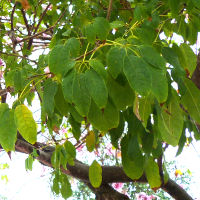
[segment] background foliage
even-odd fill
[[[178,154],[180,154],[185,144],[189,140],[185,135],[187,131],[194,134],[194,139],[199,140],[200,107],[199,60],[191,48],[197,41],[197,37],[200,27],[200,0],[141,0],[89,1],[79,0],[75,1],[45,0],[38,1],[32,0],[15,0],[9,1],[1,0],[0,5],[0,19],[1,93],[0,116],[0,143],[3,149],[8,152],[16,150],[30,154],[26,162],[26,168],[31,170],[35,158],[42,160],[40,151],[52,154],[50,162],[42,163],[55,168],[52,190],[66,198],[73,194],[66,173],[82,180],[96,195],[97,199],[104,194],[101,190],[104,186],[108,187],[111,182],[103,180],[104,168],[94,159],[88,170],[87,180],[81,178],[70,171],[70,166],[77,166],[76,151],[83,145],[90,152],[98,150],[103,138],[109,136],[112,144],[122,155],[119,159],[116,155],[116,166],[122,166],[127,178],[125,182],[132,180],[141,180],[143,175],[155,192],[158,188],[165,188],[170,181],[163,157],[165,151],[168,146],[179,146]],[[37,125],[29,108],[33,103],[35,98],[40,99],[40,123]],[[13,103],[6,102],[8,93],[16,99]],[[175,36],[181,36],[182,41],[174,41]],[[19,140],[25,142],[24,146],[19,148]],[[108,195],[121,195],[110,191]],[[26,150],[27,144],[33,145]],[[129,197],[122,195],[125,200]],[[38,60],[34,57],[39,54]]]

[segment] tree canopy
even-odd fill
[[[112,187],[110,183],[127,183],[136,182],[149,183],[150,187],[155,191],[160,188],[177,200],[192,200],[188,193],[170,178],[165,167],[164,154],[169,145],[178,147],[177,156],[181,153],[188,138],[185,137],[188,131],[193,135],[192,139],[200,140],[200,54],[197,49],[195,54],[191,46],[197,43],[197,37],[200,30],[200,0],[194,0],[92,0],[1,0],[0,5],[0,88],[1,101],[0,108],[0,146],[10,155],[11,150],[29,154],[26,164],[27,169],[31,169],[33,160],[37,159],[43,164],[54,168],[53,191],[67,198],[72,195],[70,183],[66,175],[79,179],[92,190],[98,200],[104,199],[115,200],[130,199],[127,195],[120,193]],[[103,165],[95,159],[90,166],[76,159],[76,151],[84,144],[89,152],[96,151],[107,135],[115,149],[122,154],[116,165]],[[40,123],[37,125],[30,107],[37,97],[40,101]],[[43,134],[47,135],[45,141],[40,139]],[[63,128],[67,129],[66,133],[60,132]],[[11,102],[10,96],[14,97],[15,101]]]

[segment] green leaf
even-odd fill
[[[84,117],[85,116],[87,116],[89,111],[91,100],[91,98],[88,92],[86,80],[87,78],[85,74],[80,74],[76,73],[74,78],[73,85],[72,96],[72,100],[75,105],[75,107],[79,114]]]
[[[168,85],[167,78],[165,72],[163,73],[162,71],[152,68],[151,67],[152,82],[152,86],[151,88],[152,92],[156,98],[157,98],[158,102],[162,103],[166,101],[168,96]]]
[[[36,142],[37,138],[37,126],[32,114],[32,112],[24,105],[20,105],[16,107],[15,112],[15,120],[17,127],[18,130],[24,139],[28,142],[32,144],[34,144]]]
[[[151,188],[159,188],[161,184],[161,180],[159,172],[159,168],[157,164],[153,159],[152,157],[149,157],[146,163],[145,164],[145,173],[149,184]]]
[[[173,49],[177,54],[179,58],[179,61],[181,65],[185,70],[187,69],[188,73],[189,71],[191,76],[194,71],[196,67],[196,56],[191,48],[188,44],[182,43],[179,48],[177,45],[173,45]]]
[[[107,103],[108,95],[108,93],[106,85],[104,80],[97,72],[92,69],[91,70],[87,70],[85,73],[86,86],[92,98],[97,105],[100,109],[105,107]]]
[[[133,91],[127,81],[126,83],[122,85],[119,81],[115,80],[110,76],[108,78],[107,85],[109,94],[112,99],[113,102],[118,109],[119,110],[124,110],[129,106],[133,105],[134,100],[135,96]]]
[[[73,58],[77,57],[79,55],[80,51],[80,42],[75,38],[70,38],[70,40],[69,38],[64,46],[66,50],[67,49],[69,52],[70,57]]]
[[[132,134],[129,138],[128,145],[127,154],[130,160],[133,161],[137,163],[141,163],[143,162],[143,158],[139,145],[138,140],[136,135],[132,136]]]
[[[101,131],[105,131],[105,132],[109,130],[110,129],[115,128],[118,126],[119,122],[119,113],[113,104],[109,101],[108,102],[105,108],[106,109],[99,109],[95,103],[93,102],[95,101],[91,101],[91,103],[90,110],[88,115],[88,119],[93,126],[97,129]]]
[[[119,20],[115,21],[114,21],[110,23],[110,28],[113,29],[119,28],[124,26],[126,24],[122,21],[117,21]]]
[[[62,87],[63,93],[65,100],[69,102],[70,103],[72,103],[73,93],[73,83],[75,78],[75,74],[76,74],[75,70],[73,70],[68,73],[66,75],[63,79],[62,82]]]
[[[54,98],[55,104],[55,106],[58,110],[63,116],[67,116],[67,115],[69,111],[69,105],[65,100],[64,98],[61,84],[59,84],[58,87],[57,91]]]
[[[92,43],[93,44],[95,42],[96,38],[96,31],[93,25],[94,24],[90,24],[85,27],[85,32],[88,42]]]
[[[186,110],[188,111],[190,116],[197,122],[200,123],[200,92],[199,90],[194,84],[191,80],[185,79],[185,83],[186,91],[184,95],[182,96],[181,101],[181,102]]]
[[[103,76],[101,77],[105,80],[107,80],[107,77],[108,75],[103,64],[98,60],[94,59],[90,60],[89,61],[89,65],[101,76]]]
[[[55,102],[54,101],[54,96],[56,95],[57,89],[58,87],[56,82],[52,81],[52,79],[47,79],[44,84],[44,88],[43,101],[43,105],[45,110],[49,116],[52,116],[54,111]]]
[[[109,33],[110,29],[110,25],[109,23],[105,18],[101,17],[96,17],[98,18],[95,18],[93,25],[94,28],[96,32],[96,34],[99,38],[101,40],[106,40],[107,36]]]
[[[29,155],[27,159],[25,161],[25,169],[28,170],[32,171],[33,163],[34,159],[32,155]]]
[[[96,142],[95,135],[93,131],[90,131],[86,138],[86,146],[88,151],[91,152],[94,150]]]
[[[102,169],[100,164],[99,164],[95,159],[89,168],[89,178],[91,185],[95,188],[101,187],[100,186],[102,182]]]
[[[145,126],[146,128],[148,119],[149,118],[151,113],[152,113],[152,109],[153,99],[151,95],[148,95],[148,96],[140,98],[139,99],[139,114],[141,119]]]
[[[162,71],[166,71],[165,65],[166,63],[165,64],[165,60],[152,46],[146,45],[141,45],[139,48],[142,58],[148,63],[150,64],[157,69],[164,70]]]
[[[171,9],[172,17],[177,17],[179,12],[180,4],[180,0],[168,0],[170,9]]]
[[[170,100],[170,101],[167,106],[163,106],[161,112],[159,116],[158,114],[158,127],[161,134],[163,140],[169,144],[175,146],[177,145],[181,136],[182,131],[183,127],[183,116],[182,111],[179,104],[179,98],[176,93],[177,92],[173,91],[173,95]]]
[[[70,141],[66,141],[64,144],[64,149],[65,147],[66,152],[71,158],[75,159],[76,157],[76,150],[74,146]]]
[[[180,64],[179,59],[176,53],[173,49],[168,47],[164,47],[163,49],[162,47],[162,54],[165,59],[168,63],[172,65],[176,68],[180,70],[182,69],[181,65]]]
[[[111,141],[113,146],[117,149],[118,147],[118,141],[124,131],[125,122],[124,117],[122,112],[120,112],[120,119],[118,127],[110,130],[109,133],[111,137]]]
[[[60,192],[60,187],[59,182],[57,178],[54,178],[53,180],[52,191],[55,192],[55,193],[57,196]]]
[[[192,0],[192,2],[199,10],[200,8],[200,0]]]
[[[67,47],[63,45],[56,45],[52,50],[49,55],[49,67],[51,72],[57,75],[59,74],[60,75],[66,74],[68,71],[74,67],[75,63],[74,61],[70,60],[70,49],[67,49]]]
[[[131,178],[132,180],[136,180],[140,178],[142,176],[144,167],[144,159],[139,160],[139,162],[134,161],[136,160],[131,160],[128,155],[128,144],[129,140],[128,136],[126,136],[122,139],[121,143],[122,159],[122,161],[123,169],[127,176]]]
[[[14,151],[15,149],[15,144],[17,137],[17,129],[14,118],[14,111],[9,109],[8,105],[4,103],[1,103],[0,106],[0,142],[1,145],[5,151]]]
[[[176,155],[176,156],[180,155],[184,147],[186,142],[185,129],[183,129],[181,137],[179,141],[178,148]]]
[[[61,160],[61,150],[62,146],[58,145],[56,145],[55,150],[52,154],[51,158],[51,162],[52,166],[56,169],[60,168]]]
[[[70,197],[71,195],[72,197],[72,192],[71,185],[66,175],[62,173],[61,178],[61,186],[60,191],[63,198],[66,199]]]
[[[107,56],[107,60],[108,70],[113,77],[115,79],[116,79],[118,75],[122,72],[124,63],[124,59],[126,55],[125,49],[123,48],[116,47],[112,48],[108,51]]]
[[[129,83],[133,90],[134,90],[140,94],[145,96],[146,95],[150,92],[151,88],[151,81],[152,83],[151,76],[151,72],[147,63],[142,59],[132,55],[128,55],[130,56],[126,56],[124,62],[124,72]]]
[[[72,127],[72,131],[74,138],[78,141],[80,137],[81,133],[81,128],[80,130],[81,126],[81,123],[77,122],[74,118],[74,116],[73,118],[71,114],[68,119],[68,120]]]

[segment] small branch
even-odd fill
[[[29,26],[28,21],[26,17],[26,15],[23,9],[21,9],[22,14],[26,28],[29,36],[31,35],[30,27]]]
[[[23,42],[27,40],[32,39],[38,36],[51,30],[54,28],[55,28],[55,27],[58,23],[64,16],[66,12],[68,9],[69,8],[65,9],[61,16],[59,18],[54,25],[46,29],[45,30],[31,36],[29,36],[17,42],[19,43]]]
[[[158,159],[157,164],[158,162],[159,172],[161,179],[161,186],[165,185],[164,184],[164,180],[163,167],[162,158],[162,154]]]
[[[34,60],[32,60],[24,56],[22,56],[17,54],[13,54],[9,53],[11,54],[0,51],[0,54],[4,54],[4,55],[18,57],[24,59],[29,60],[29,61],[34,63],[36,64],[38,63]]]
[[[107,11],[107,15],[106,19],[109,21],[111,13],[113,0],[110,0],[109,3],[108,10]]]
[[[34,33],[34,35],[37,31],[43,19],[43,18],[51,5],[51,3],[49,3],[46,8],[43,12],[36,27]]]
[[[96,51],[96,50],[100,45],[100,41],[98,41],[95,47],[91,50],[86,53],[85,53],[82,55],[76,58],[75,57],[75,61],[79,60],[91,54],[95,51]]]
[[[14,31],[14,27],[13,22],[14,14],[16,6],[17,3],[15,3],[11,13],[11,31]]]

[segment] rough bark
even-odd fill
[[[77,160],[75,160],[75,165],[73,166],[68,165],[67,170],[63,169],[62,168],[63,173],[64,173],[80,180],[84,182],[96,195],[96,199],[99,200],[123,200],[130,199],[125,195],[120,193],[115,190],[109,185],[110,183],[119,182],[136,182],[147,183],[146,179],[144,174],[140,179],[136,180],[133,180],[126,176],[121,167],[111,166],[102,166],[102,185],[98,188],[96,189],[91,186],[89,182],[88,172],[89,170],[89,166]],[[177,200],[192,200],[192,197],[182,188],[176,183],[173,180],[169,179],[168,182],[161,187],[164,190],[174,198]],[[54,149],[54,147],[49,147],[47,148],[43,148],[43,150],[37,150],[37,151],[39,155],[37,158],[40,162],[41,163],[47,166],[52,167],[51,162],[51,156]],[[36,147],[24,141],[18,139],[15,147],[18,152],[29,154],[33,152],[32,151]],[[41,144],[38,145],[41,146]]]

